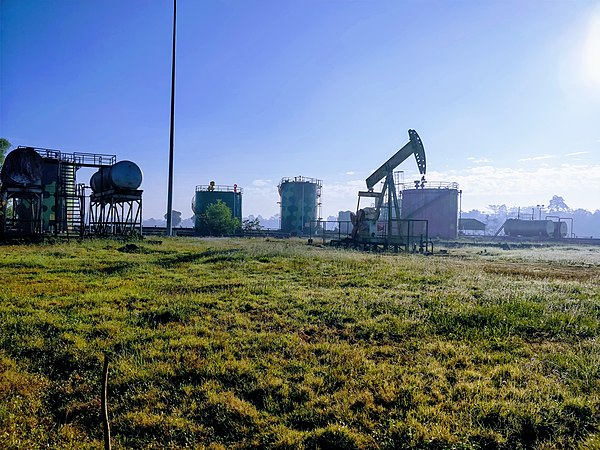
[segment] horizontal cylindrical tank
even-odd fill
[[[32,147],[19,147],[8,154],[6,157],[0,173],[0,179],[3,185],[13,187],[37,187],[42,185],[42,177],[43,159]]]
[[[551,220],[531,220],[511,219],[507,219],[504,225],[504,233],[512,237],[516,236],[529,237],[554,237],[555,225]]]
[[[458,197],[459,193],[456,183],[447,184],[440,184],[440,188],[407,189],[402,191],[401,214],[401,219],[406,220],[428,220],[428,236],[432,238],[456,239],[458,230]]]
[[[279,185],[279,192],[281,200],[281,231],[289,233],[298,234],[309,231],[312,224],[319,219],[319,204],[322,182],[318,180],[301,177],[283,178]]]
[[[127,160],[118,162],[111,166],[107,167],[103,167],[93,174],[90,180],[90,185],[94,193],[105,192],[111,190],[121,191],[134,190],[140,187],[143,177],[142,172],[138,165],[133,162]]]
[[[563,238],[567,237],[568,231],[568,227],[566,222],[559,221],[561,222],[553,222],[554,226],[554,237],[557,238]]]

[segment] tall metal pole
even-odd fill
[[[386,246],[389,246],[391,241],[392,227],[392,189],[394,189],[393,176],[393,172],[394,171],[390,170],[386,178],[386,183],[388,187],[388,210],[387,215],[388,215],[387,219],[388,223],[387,225],[386,240]]]
[[[460,222],[462,218],[462,190],[459,190],[459,227],[459,232],[460,230]]]
[[[170,127],[170,143],[169,164],[168,187],[167,212],[167,217],[166,232],[167,236],[172,236],[172,208],[173,186],[173,170],[174,148],[174,124],[175,102],[175,73],[176,39],[176,0],[173,0],[173,27],[172,50],[172,68],[171,91],[171,104]]]

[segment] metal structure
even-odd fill
[[[476,234],[485,235],[486,224],[476,219],[472,218],[459,218],[459,233],[467,235],[468,234],[474,235]]]
[[[172,236],[172,209],[173,187],[174,153],[175,100],[175,83],[176,79],[175,75],[176,63],[176,32],[177,4],[176,0],[173,0],[173,18],[172,51],[171,80],[170,114],[170,142],[169,159],[168,182],[167,209],[166,216],[167,220],[166,233],[167,236]]]
[[[511,219],[507,219],[501,227],[496,233],[496,237],[503,229],[506,235],[512,237],[518,237],[548,239],[559,239],[566,238],[568,234],[568,228],[567,223],[559,218],[556,222],[548,219],[544,220],[533,220]]]
[[[554,237],[557,238],[563,238],[567,237],[568,233],[568,227],[566,222],[558,221],[560,222],[553,222],[554,224]]]
[[[356,239],[352,237],[352,222],[343,220],[331,221],[314,221],[311,236],[321,239],[322,243],[337,247],[365,250],[389,250],[397,253],[399,250],[424,253],[433,251],[432,243],[427,239],[428,233],[428,222],[424,220],[410,220],[392,219],[392,236],[389,236],[387,221],[380,221],[368,239]]]
[[[43,232],[57,234],[68,233],[81,234],[84,229],[84,206],[83,191],[76,185],[76,174],[78,167],[69,161],[65,161],[56,157],[45,157],[44,161],[42,179],[43,191],[42,222]]]
[[[209,206],[216,203],[220,200],[231,210],[232,217],[238,219],[241,224],[242,218],[242,199],[243,189],[235,184],[233,186],[225,185],[216,185],[213,181],[208,185],[200,185],[196,186],[195,194],[192,200],[192,210],[195,216],[195,235],[206,235],[211,234],[201,219],[201,217]]]
[[[413,219],[404,220],[401,215],[401,207],[394,177],[394,170],[413,154],[422,178],[414,183],[425,186],[426,161],[424,147],[420,138],[415,130],[408,130],[409,142],[405,145],[372,174],[366,180],[367,191],[359,191],[358,196],[357,212],[352,217],[353,229],[349,240],[355,245],[371,245],[381,246],[385,248],[403,246],[407,251],[409,247],[408,236],[415,234],[415,226],[421,242],[428,242],[428,226],[426,221]],[[373,206],[361,207],[361,202],[364,198],[374,202]],[[383,180],[383,186],[381,192],[375,192],[374,187]]]
[[[42,221],[42,171],[43,161],[40,155],[32,148],[18,148],[7,155],[0,174],[2,185],[0,191],[0,199],[2,206],[0,213],[0,234],[5,235],[35,235],[41,233]]]
[[[20,146],[7,155],[3,170],[1,195],[2,203],[0,234],[9,235],[37,235],[48,234],[82,236],[85,231],[85,199],[83,185],[76,183],[76,172],[83,167],[97,168],[114,164],[116,157],[111,155],[75,152],[67,153],[52,149]]]
[[[280,198],[281,214],[281,231],[293,235],[301,235],[310,233],[311,225],[312,222],[321,220],[321,202],[322,180],[299,176],[291,178],[282,178],[278,186]]]
[[[421,183],[415,183],[414,187],[407,185],[401,185],[402,208],[400,217],[405,220],[427,220],[429,223],[429,236],[433,238],[452,239],[456,239],[458,235],[459,201],[459,191],[457,183],[435,182],[430,182],[425,186]]]
[[[130,161],[120,161],[109,166],[100,168],[90,179],[90,184],[92,191],[90,198],[90,214],[89,225],[90,233],[97,235],[120,235],[124,236],[137,235],[142,235],[142,195],[143,191],[138,189],[142,182],[143,177],[140,167]]]
[[[553,220],[555,228],[554,231],[554,238],[567,238],[572,239],[575,237],[574,230],[574,221],[572,217],[563,217],[556,215],[546,215],[545,218],[547,220]],[[566,225],[568,221],[571,225]]]

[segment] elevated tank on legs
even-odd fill
[[[90,185],[94,193],[104,192],[113,190],[118,191],[137,190],[141,185],[143,177],[142,172],[138,165],[131,161],[124,160],[116,163],[111,166],[101,168],[90,178]]]

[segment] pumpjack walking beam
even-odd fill
[[[394,169],[413,154],[414,154],[420,174],[424,176],[426,172],[426,161],[424,148],[421,139],[415,130],[408,130],[409,138],[409,142],[405,145],[394,155],[370,176],[366,180],[367,190],[372,191],[375,185],[385,177],[392,173]]]

